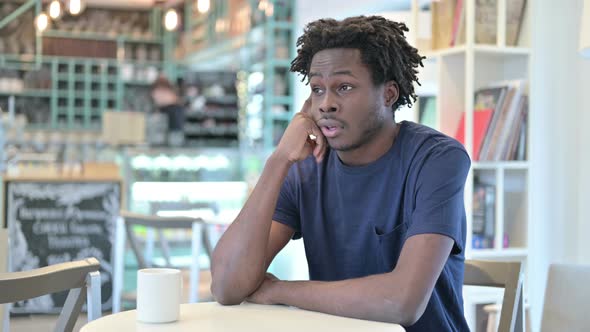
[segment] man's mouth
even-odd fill
[[[321,128],[323,135],[327,138],[332,138],[338,135],[340,132],[342,128],[339,126],[322,126]]]

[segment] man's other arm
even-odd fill
[[[291,165],[308,157],[313,154],[317,162],[321,162],[326,150],[326,143],[321,131],[317,126],[309,114],[310,99],[308,99],[299,113],[295,115],[282,137],[277,148],[269,158],[259,179],[253,191],[236,219],[224,233],[213,252],[211,268],[212,276],[212,283],[211,290],[216,300],[222,304],[238,304],[255,291],[264,280],[265,272],[274,257],[288,242],[294,233],[293,229],[277,222],[273,222],[272,218],[276,207],[281,187]],[[308,135],[313,135],[317,138],[312,142]]]
[[[212,280],[211,290],[216,300],[222,304],[239,304],[249,295],[257,289],[263,279],[264,273],[275,256],[288,242],[295,231],[289,227],[276,222],[271,222],[281,184],[286,175],[289,165],[271,155],[254,190],[236,219],[224,233],[217,244],[213,253],[211,266]]]
[[[450,237],[437,234],[420,234],[408,238],[403,247],[396,267],[392,272],[353,279],[331,282],[309,281],[282,281],[267,277],[258,290],[249,298],[250,302],[269,304],[283,304],[314,311],[355,318],[395,323],[407,326],[412,325],[422,316],[430,298],[436,282],[451,252],[454,242]]]

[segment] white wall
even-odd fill
[[[578,140],[580,148],[579,151],[579,161],[578,178],[579,182],[578,197],[578,257],[578,262],[584,264],[590,264],[590,175],[590,145],[590,132],[586,126],[590,121],[590,58],[584,59],[578,57],[578,66],[575,75],[578,75],[577,87],[578,91],[577,95],[580,99],[579,115],[579,136]],[[578,0],[577,13],[581,13],[582,4],[583,0]],[[590,1],[586,0],[586,6],[590,6]],[[578,31],[575,35],[577,40],[580,32]]]
[[[531,273],[539,277],[532,280],[530,299],[533,306],[533,328],[538,331],[548,264],[556,262],[590,263],[590,246],[588,242],[590,211],[590,178],[587,173],[590,166],[590,149],[587,145],[590,140],[590,136],[585,127],[590,119],[590,95],[587,90],[590,85],[590,59],[582,59],[577,52],[582,0],[573,0],[567,3],[548,0],[531,1],[533,8],[532,45],[531,120],[532,149],[531,162],[532,192],[535,196],[531,209],[533,214],[533,242],[531,248]]]

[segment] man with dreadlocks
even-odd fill
[[[462,290],[466,225],[463,198],[464,186],[470,163],[468,155],[458,142],[432,129],[410,122],[395,123],[394,112],[398,107],[411,104],[416,98],[413,86],[422,58],[405,39],[406,26],[377,16],[360,16],[342,20],[324,19],[309,23],[297,42],[298,52],[290,70],[300,73],[310,86],[310,96],[299,113],[293,118],[276,149],[267,161],[258,183],[239,215],[219,241],[212,258],[212,293],[221,304],[238,304],[245,300],[265,304],[283,304],[336,315],[402,324],[409,331],[468,331],[463,312]],[[283,281],[265,272],[275,256],[289,241],[303,237],[311,281]]]

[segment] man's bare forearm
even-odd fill
[[[392,282],[391,271],[391,273],[368,276],[368,277],[331,282],[309,281],[277,281],[272,293],[273,302],[293,306],[304,309],[353,318],[409,325],[413,324],[417,318],[416,309],[412,302],[408,300],[409,296],[401,283]]]
[[[355,318],[397,323],[408,326],[415,323],[425,311],[436,283],[451,252],[454,242],[452,238],[438,234],[418,234],[406,240],[395,268],[392,272],[353,279],[329,282],[307,281],[289,282],[267,277],[257,291],[248,298],[250,302],[265,304],[284,304],[315,311]]]
[[[268,160],[261,175],[254,189],[240,213],[223,235],[215,248],[212,259],[212,291],[218,302],[225,304],[236,304],[241,302],[258,287],[264,276],[266,265],[266,252],[272,220],[281,186],[287,174],[290,164],[286,159],[274,153]]]

